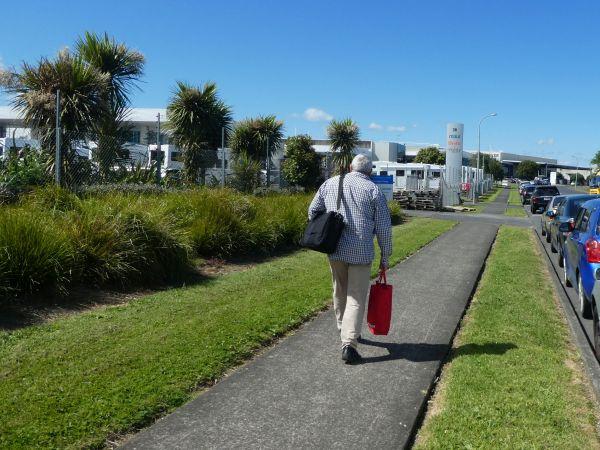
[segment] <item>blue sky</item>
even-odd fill
[[[445,124],[452,121],[465,123],[465,149],[477,148],[477,120],[487,113],[498,112],[498,116],[487,120],[482,127],[482,148],[553,157],[565,162],[588,161],[600,145],[600,2],[596,1],[363,1],[180,1],[42,1],[12,2],[8,20],[3,20],[0,59],[6,68],[54,54],[61,48],[72,44],[85,30],[107,32],[146,54],[147,64],[142,90],[133,96],[134,107],[162,107],[167,103],[176,79],[198,84],[211,80],[217,82],[223,99],[233,106],[236,118],[272,113],[284,120],[288,134],[306,132],[317,138],[324,137],[327,119],[351,117],[360,124],[363,138],[444,144]]]

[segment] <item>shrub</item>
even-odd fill
[[[56,225],[50,216],[35,212],[9,208],[0,217],[0,293],[7,294],[32,293],[42,290],[64,292],[72,280],[73,270],[75,263],[75,251],[67,234],[62,227]]]
[[[231,185],[242,192],[250,193],[260,185],[261,179],[261,169],[260,162],[254,160],[245,153],[238,154],[232,163],[232,170],[233,174],[230,181]]]
[[[168,219],[141,209],[140,205],[132,204],[127,209],[127,203],[112,200],[123,200],[109,196],[105,201],[92,201],[84,202],[80,213],[72,214],[69,218],[71,235],[78,249],[79,279],[99,285],[105,283],[118,284],[124,286],[140,283],[153,284],[178,280],[182,278],[189,268],[188,246],[182,234]]]
[[[38,188],[22,198],[22,203],[30,203],[33,207],[38,209],[64,212],[79,209],[81,205],[80,199],[70,191],[55,185],[50,185],[42,188]]]
[[[15,189],[23,189],[27,187],[41,185],[50,180],[52,178],[46,173],[47,156],[35,149],[27,148],[19,150],[7,149],[8,157],[4,160],[0,160],[0,183],[5,183]]]
[[[404,220],[404,214],[398,202],[394,201],[389,201],[388,203],[388,207],[390,212],[391,220],[392,225],[397,225],[403,222]]]
[[[183,191],[153,190],[142,193],[121,192],[108,188],[95,195],[87,193],[80,197],[60,188],[49,186],[30,193],[14,206],[8,206],[0,221],[0,292],[27,293],[46,288],[66,293],[70,284],[130,286],[169,282],[181,279],[188,271],[190,253],[204,257],[223,257],[268,254],[278,249],[297,245],[306,223],[306,213],[311,194],[284,195],[270,191],[262,197],[248,196],[231,189],[211,189],[203,188]]]
[[[16,188],[5,183],[0,183],[0,205],[6,205],[11,204],[17,202],[20,193],[20,189]]]

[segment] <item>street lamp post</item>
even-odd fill
[[[480,155],[481,133],[481,125],[483,121],[487,118],[497,116],[496,112],[487,115],[481,118],[479,122],[478,129],[478,144],[477,161],[476,184],[476,189],[473,185],[473,205],[476,201],[476,194],[478,194],[479,188],[480,176],[479,178],[480,160]]]

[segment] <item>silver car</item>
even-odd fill
[[[541,218],[541,230],[542,236],[546,236],[546,242],[550,243],[550,232],[548,227],[548,223],[552,220],[552,215],[547,214],[550,210],[554,215],[560,203],[567,197],[563,195],[559,195],[553,197],[548,203],[546,208]]]

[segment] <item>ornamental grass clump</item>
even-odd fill
[[[3,210],[0,216],[0,297],[8,297],[19,294],[32,294],[43,290],[58,293],[65,293],[73,280],[74,270],[76,266],[76,250],[66,230],[53,222],[52,215],[34,210],[30,211],[16,208],[8,208]]]
[[[124,286],[139,284],[156,284],[180,280],[187,274],[190,266],[188,254],[189,248],[184,234],[168,218],[135,202],[127,203],[119,196],[110,196],[103,199],[97,199],[83,202],[81,211],[71,214],[68,221],[70,225],[70,234],[78,250],[79,279],[96,285],[113,284]]]

